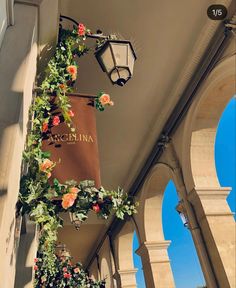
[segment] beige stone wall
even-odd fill
[[[0,255],[1,287],[8,288],[14,288],[16,265],[17,246],[15,210],[19,189],[19,184],[21,172],[22,154],[27,130],[28,114],[29,107],[33,96],[32,92],[35,81],[39,52],[43,51],[44,55],[52,53],[53,49],[50,49],[54,44],[57,37],[58,19],[58,1],[41,0],[23,1],[17,0],[14,7],[15,25],[7,28],[4,36],[0,53],[0,149],[0,236]],[[19,269],[27,273],[17,273],[17,278],[15,287],[32,287],[31,281],[33,260],[36,251],[35,246],[32,241],[34,238],[34,229],[27,229],[26,234],[21,237],[19,257],[18,258]]]
[[[6,4],[6,0],[1,0],[0,3],[0,48],[2,43],[2,42],[7,26],[7,13]]]

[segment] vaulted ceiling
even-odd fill
[[[216,26],[207,16],[207,8],[214,1],[206,0],[191,1],[187,0],[178,1],[174,0],[150,0],[146,1],[140,0],[103,0],[99,1],[89,0],[61,0],[61,14],[69,16],[84,24],[94,32],[99,28],[106,34],[115,33],[132,42],[137,55],[137,60],[135,64],[133,78],[123,87],[113,86],[105,74],[101,70],[92,53],[83,57],[79,63],[79,70],[77,88],[79,92],[95,94],[101,90],[105,91],[110,94],[115,103],[114,107],[108,108],[104,113],[97,113],[97,124],[102,181],[103,187],[112,188],[123,187],[128,190],[145,161],[161,131],[164,124],[181,96],[181,94],[191,75],[191,70],[200,58],[200,46],[204,47],[202,40],[209,42]],[[92,232],[89,237],[94,239],[90,244],[89,250],[94,246],[105,227],[101,225],[100,230]],[[87,233],[83,234],[81,228],[80,236],[77,241],[77,247]],[[87,256],[84,252],[79,259],[85,261]],[[204,34],[206,30],[209,35]]]

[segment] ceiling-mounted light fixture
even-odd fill
[[[96,58],[102,69],[108,76],[113,84],[116,84],[120,86],[124,86],[127,81],[131,78],[133,74],[134,62],[136,60],[136,56],[133,47],[129,41],[121,40],[110,40],[108,38],[100,48],[96,50],[95,54]]]
[[[81,225],[81,221],[77,218],[75,213],[69,212],[70,220],[72,224],[73,226],[74,224],[74,226],[77,231],[79,230]]]
[[[100,42],[94,54],[103,71],[107,74],[112,83],[120,86],[124,86],[129,79],[133,76],[134,62],[137,58],[134,50],[130,41],[117,39],[115,35],[111,35],[107,36],[103,35],[101,31],[96,34],[86,34],[86,37],[96,39]],[[78,26],[80,24],[70,17],[61,15],[60,20],[66,19],[71,21]]]
[[[176,209],[176,210],[179,214],[184,226],[184,227],[188,227],[189,226],[188,221],[186,214],[185,207],[184,209],[183,203],[184,202],[180,201],[179,202],[175,209]]]

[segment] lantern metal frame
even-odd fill
[[[132,76],[132,71],[131,71],[129,66],[119,65],[116,62],[116,57],[115,57],[113,49],[110,49],[114,65],[114,68],[109,72],[108,73],[105,66],[103,63],[100,58],[100,54],[101,56],[106,50],[107,49],[112,46],[110,43],[127,44],[128,44],[132,52],[134,57],[134,62],[137,58],[134,49],[130,41],[126,40],[110,39],[109,38],[105,40],[104,44],[95,51],[95,56],[99,64],[103,71],[104,72],[106,72],[110,79],[113,84],[117,84],[120,86],[124,86],[124,85]],[[111,78],[111,74],[116,70],[119,76],[119,69],[116,68],[123,68],[128,70],[130,76],[124,81],[113,81]]]

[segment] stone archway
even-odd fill
[[[221,61],[213,70],[206,80],[200,91],[197,99],[190,109],[184,123],[184,127],[182,149],[182,163],[184,180],[188,194],[188,198],[192,205],[198,221],[215,277],[218,286],[226,288],[231,287],[235,287],[235,224],[234,219],[226,200],[231,188],[227,187],[221,187],[219,183],[215,166],[215,156],[214,152],[215,144],[215,140],[218,124],[223,111],[235,92],[235,54]]]
[[[164,192],[169,180],[174,178],[172,170],[165,164],[160,163],[153,167],[142,188],[139,201],[140,205],[138,213],[135,218],[138,227],[140,242],[141,244],[137,252],[141,256],[142,260],[146,284],[147,287],[166,287],[170,288],[175,287],[169,259],[167,249],[170,244],[170,241],[165,240],[162,227],[162,204]]]

